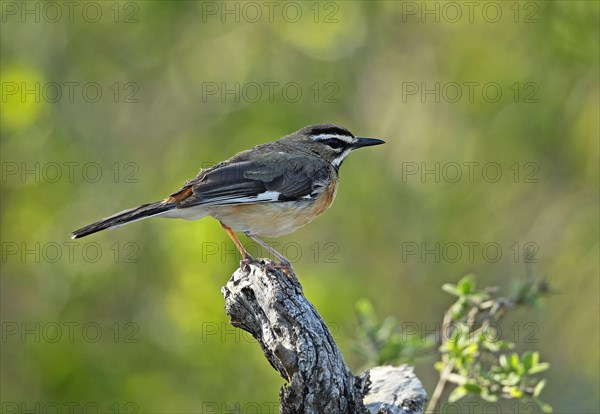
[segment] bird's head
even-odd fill
[[[339,168],[346,156],[355,149],[386,143],[383,140],[371,138],[356,137],[349,131],[345,128],[332,124],[319,124],[305,127],[287,136],[284,139],[292,142],[299,147],[306,149],[316,154],[322,158],[328,161],[337,168]]]

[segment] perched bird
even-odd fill
[[[345,128],[331,124],[324,124],[305,127],[278,140],[260,145],[242,152],[210,168],[201,170],[196,177],[186,182],[181,189],[162,200],[126,210],[72,232],[72,238],[77,239],[107,229],[111,229],[136,221],[152,217],[179,218],[191,220],[211,216],[219,221],[242,255],[244,262],[253,260],[234,233],[241,232],[261,245],[281,262],[280,266],[293,273],[289,261],[257,236],[278,236],[290,233],[313,220],[331,205],[335,197],[339,179],[338,171],[346,156],[355,149],[385,143],[379,139],[356,137]]]

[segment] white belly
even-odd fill
[[[210,215],[223,223],[237,232],[247,232],[261,236],[274,237],[290,233],[310,222],[317,216],[312,213],[314,203],[307,201],[302,203],[296,202],[287,202],[256,204],[250,204],[226,206],[217,206],[208,208]]]

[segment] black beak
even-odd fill
[[[355,149],[364,147],[378,145],[383,144],[386,142],[385,141],[378,139],[373,138],[369,138],[357,137],[357,138],[356,142],[352,144],[352,148]]]

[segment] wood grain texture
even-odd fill
[[[410,367],[379,367],[358,377],[354,376],[345,363],[343,357],[326,325],[314,307],[304,296],[299,282],[270,267],[267,259],[261,259],[236,271],[222,290],[225,300],[225,307],[233,325],[252,334],[257,341],[270,364],[287,382],[280,390],[280,414],[326,414],[422,413],[427,395]],[[391,381],[385,381],[388,375]]]

